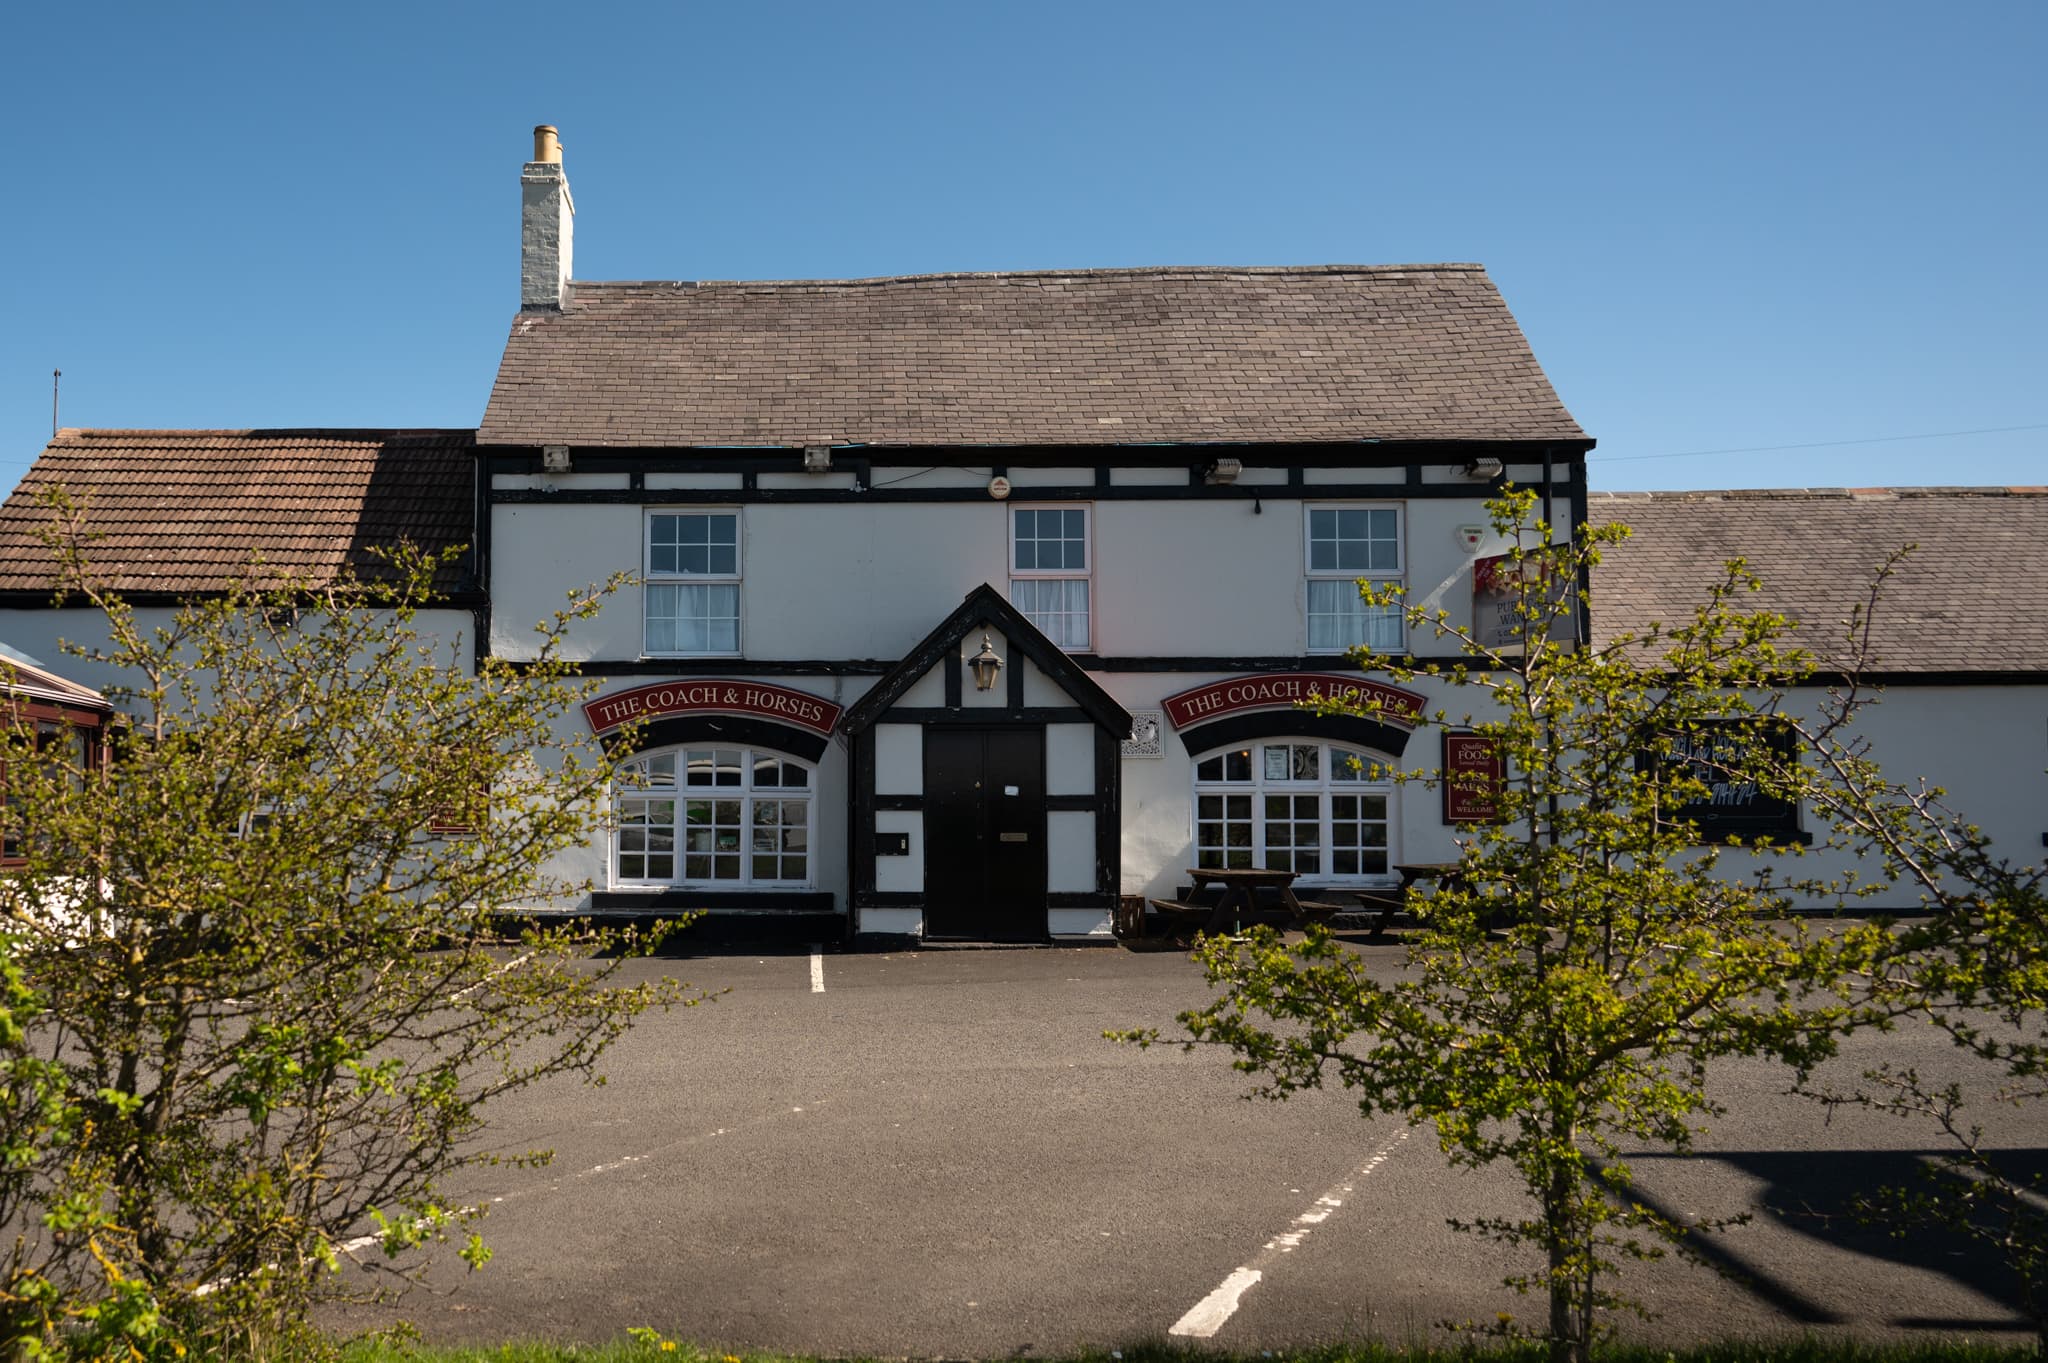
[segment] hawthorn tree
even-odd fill
[[[314,1303],[394,1283],[352,1269],[390,1267],[389,1255],[454,1234],[473,1267],[489,1255],[469,1225],[480,1212],[445,1191],[451,1174],[484,1163],[544,1156],[496,1149],[485,1118],[494,1099],[561,1075],[601,1082],[596,1062],[647,1007],[694,1001],[671,982],[621,982],[622,953],[594,958],[590,937],[524,919],[508,941],[506,909],[576,891],[548,874],[551,857],[587,842],[603,823],[609,764],[594,742],[561,738],[556,723],[585,691],[559,657],[563,635],[601,593],[583,592],[543,626],[539,662],[462,667],[451,642],[427,638],[420,615],[441,560],[400,549],[384,571],[324,584],[256,578],[152,624],[92,579],[75,510],[59,505],[64,589],[100,608],[109,642],[82,654],[130,679],[107,694],[130,717],[109,764],[82,762],[79,747],[15,723],[0,739],[7,784],[3,831],[21,860],[0,885],[24,985],[41,1009],[14,1058],[57,1106],[16,1100],[14,1113],[56,1112],[68,1139],[43,1143],[17,1199],[17,1264],[33,1264],[35,1290],[81,1300],[106,1297],[110,1273],[160,1321],[163,1348],[216,1347],[263,1357],[306,1346]],[[14,1317],[15,1347],[62,1349],[76,1342],[59,1315]],[[99,1235],[76,1235],[64,1216],[93,1217]]]
[[[1913,550],[1909,545],[1880,568],[1864,601],[1846,624],[1844,680],[1802,730],[1807,746],[1828,773],[1817,804],[1840,840],[1876,861],[1886,882],[1915,888],[1929,913],[1901,924],[1866,973],[1868,1015],[1887,1021],[1912,1017],[1941,1030],[1989,1077],[1993,1104],[2028,1110],[2048,1096],[2048,866],[2015,861],[1999,849],[1931,783],[1893,781],[1883,773],[1856,721],[1877,699],[1858,679],[1875,668],[1871,633],[1888,581]],[[1982,1128],[1967,1117],[1964,1085],[1929,1081],[1913,1068],[1882,1064],[1861,1074],[1861,1085],[1807,1090],[1829,1106],[1856,1106],[1891,1114],[1931,1129],[1949,1151],[1930,1162],[1923,1186],[1879,1189],[1862,1199],[1863,1214],[1903,1235],[1933,1225],[1975,1240],[1999,1257],[2012,1275],[2017,1304],[2034,1328],[2037,1353],[2048,1354],[2048,1215],[2042,1212],[2044,1180],[2021,1173],[1985,1141]]]
[[[1708,845],[1686,809],[1733,785],[1783,802],[1811,799],[1824,773],[1811,763],[1785,760],[1781,701],[1813,665],[1787,638],[1788,621],[1744,606],[1757,581],[1733,562],[1692,617],[1591,647],[1571,642],[1585,576],[1626,529],[1582,527],[1570,543],[1554,543],[1530,493],[1511,490],[1489,505],[1495,529],[1512,543],[1503,571],[1511,587],[1512,641],[1500,647],[1438,612],[1406,609],[1409,628],[1456,640],[1459,660],[1418,666],[1360,650],[1364,670],[1402,682],[1428,674],[1473,702],[1421,720],[1488,739],[1505,763],[1504,778],[1488,791],[1499,821],[1461,827],[1462,875],[1421,904],[1402,979],[1376,981],[1362,958],[1316,928],[1292,946],[1263,928],[1241,941],[1205,937],[1195,951],[1219,997],[1181,1017],[1187,1046],[1223,1046],[1269,1098],[1336,1080],[1356,1095],[1360,1111],[1431,1123],[1454,1166],[1511,1166],[1531,1200],[1527,1214],[1452,1225],[1535,1251],[1538,1263],[1507,1283],[1548,1299],[1541,1326],[1503,1320],[1501,1329],[1547,1338],[1552,1359],[1583,1362],[1618,1308],[1643,1312],[1615,1284],[1624,1261],[1658,1258],[1690,1232],[1632,1197],[1623,1146],[1649,1142],[1682,1151],[1718,1110],[1706,1086],[1711,1062],[1730,1056],[1769,1056],[1804,1071],[1831,1053],[1851,1013],[1840,982],[1874,951],[1879,932],[1866,926],[1820,933],[1784,916],[1797,886],[1776,867],[1804,848],[1760,842],[1743,850]],[[1425,766],[1393,775],[1431,785],[1466,778]],[[1360,585],[1369,604],[1400,604],[1400,591]],[[1392,719],[1369,701],[1350,712]]]

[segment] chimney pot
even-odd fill
[[[539,125],[534,128],[534,153],[533,160],[538,163],[553,164],[561,164],[561,150],[557,128],[552,125]]]

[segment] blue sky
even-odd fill
[[[2048,136],[2048,4],[1367,4],[455,4],[47,5],[12,10],[4,71],[9,133],[0,229],[16,317],[0,334],[0,480],[11,486],[49,434],[51,369],[63,368],[63,424],[109,427],[475,425],[517,297],[517,175],[536,122],[559,124],[577,205],[576,273],[585,278],[782,278],[1079,266],[1480,261],[1488,265],[1566,403],[1595,437],[1595,488],[2048,483]]]

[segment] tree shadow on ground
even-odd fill
[[[1944,1226],[1873,1220],[1870,1208],[1881,1210],[1888,1204],[1887,1188],[1940,1195],[1944,1187],[1962,1190],[1960,1176],[1936,1170],[1936,1161],[1955,1152],[1943,1149],[1760,1151],[1681,1155],[1648,1152],[1627,1157],[1635,1176],[1634,1198],[1678,1225],[1691,1219],[1659,1197],[1655,1184],[1658,1164],[1714,1162],[1759,1181],[1755,1222],[1780,1227],[1841,1253],[1887,1262],[1936,1275],[1993,1300],[2013,1314],[2008,1317],[1961,1318],[1910,1314],[1883,1315],[1882,1323],[1897,1328],[1954,1331],[2028,1332],[2017,1279],[2003,1258],[1986,1243]],[[1752,1264],[1721,1235],[1688,1238],[1697,1256],[1796,1323],[1816,1326],[1848,1323],[1846,1317],[1814,1300],[1795,1283]],[[2048,1173],[2048,1148],[1990,1151],[1995,1168],[2021,1185]]]

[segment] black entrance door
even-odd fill
[[[1043,729],[931,727],[924,729],[925,932],[928,937],[1002,941],[1042,941],[1047,938],[1044,755]]]

